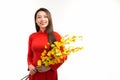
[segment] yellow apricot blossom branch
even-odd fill
[[[70,53],[74,53],[79,51],[83,49],[85,47],[81,46],[77,47],[69,45],[72,43],[76,42],[78,40],[83,40],[83,36],[74,36],[76,35],[72,36],[66,35],[62,37],[60,41],[55,41],[54,44],[50,45],[51,47],[51,48],[48,52],[47,47],[46,45],[44,50],[45,51],[43,51],[41,56],[37,63],[38,66],[45,65],[45,66],[54,65],[55,64],[64,62],[66,60],[66,56],[70,55]]]

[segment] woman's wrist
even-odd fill
[[[35,68],[38,70],[36,71],[41,72],[45,72],[50,70],[52,68],[48,66],[39,66]]]

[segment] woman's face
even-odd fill
[[[38,26],[39,26],[41,30],[45,30],[49,23],[48,21],[48,17],[46,13],[43,11],[39,11],[37,14],[36,18],[36,22]]]

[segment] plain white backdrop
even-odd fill
[[[59,80],[120,80],[120,35],[119,37],[120,31],[120,1],[118,0],[50,0],[4,0],[0,1],[0,79],[5,80],[19,80],[23,77],[28,74],[27,67],[27,55],[28,39],[29,35],[33,32],[35,32],[34,19],[34,14],[37,9],[41,7],[45,7],[45,8],[49,9],[52,15],[54,27],[54,30],[58,32],[62,35],[69,34],[81,35],[84,36],[84,50],[76,53],[69,56],[67,61],[58,69],[58,74]]]

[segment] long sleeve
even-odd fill
[[[33,37],[29,36],[28,47],[28,52],[27,59],[28,65],[32,64],[33,53],[31,48],[32,38]]]

